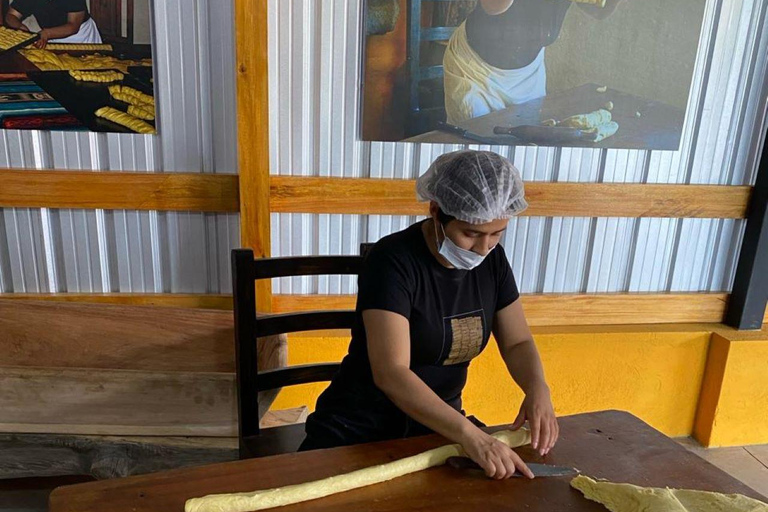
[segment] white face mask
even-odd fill
[[[471,270],[477,267],[483,262],[487,255],[483,256],[471,251],[458,247],[446,234],[444,228],[440,222],[444,237],[444,242],[441,244],[437,235],[437,229],[435,225],[436,240],[439,250],[439,254],[443,256],[451,265],[457,269],[466,270]]]

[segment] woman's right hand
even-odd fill
[[[473,425],[474,430],[469,433],[461,443],[464,450],[471,459],[482,467],[488,477],[496,479],[506,479],[512,477],[516,470],[529,478],[534,478],[533,474],[517,453],[508,446],[492,436],[487,434]]]

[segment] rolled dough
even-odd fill
[[[611,122],[612,118],[611,112],[605,109],[600,109],[589,113],[571,116],[565,119],[558,124],[562,126],[587,130],[596,128],[601,125]]]
[[[320,498],[366,486],[384,482],[402,476],[444,464],[450,456],[466,456],[459,443],[444,446],[389,463],[366,468],[349,473],[335,476],[316,481],[272,489],[230,494],[211,495],[187,500],[184,512],[249,512],[287,505]],[[530,443],[530,432],[524,429],[498,432],[492,435],[512,448]]]
[[[634,485],[597,481],[583,475],[579,475],[571,481],[571,486],[583,493],[586,498],[604,505],[610,512],[768,512],[768,505],[757,500],[738,494],[723,494],[704,491],[639,487]]]

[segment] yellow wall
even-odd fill
[[[764,330],[761,336],[744,336],[737,333],[717,333],[713,334],[707,362],[707,367],[693,434],[704,446],[728,446],[764,443],[768,442],[768,333]]]
[[[616,326],[609,328],[542,328],[534,331],[551,388],[557,414],[562,415],[606,409],[627,410],[670,436],[690,435],[692,429],[707,358],[707,352],[711,331],[701,326],[649,326],[627,327]],[[464,396],[466,410],[488,424],[502,424],[512,422],[518,410],[522,395],[509,376],[494,345],[489,345],[485,352],[471,364],[469,379]],[[346,352],[348,341],[346,337],[319,338],[302,335],[289,338],[289,365],[340,360]],[[311,409],[325,384],[294,386],[281,392],[272,408],[279,409],[309,405]]]

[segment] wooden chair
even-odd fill
[[[239,457],[243,459],[296,451],[305,437],[304,425],[300,424],[261,429],[259,423],[259,393],[288,386],[316,382],[330,381],[339,368],[339,363],[329,363],[302,365],[258,372],[256,338],[286,333],[328,329],[352,329],[356,312],[352,310],[332,311],[317,311],[277,314],[256,314],[255,280],[281,277],[319,275],[359,275],[365,255],[373,244],[361,244],[361,256],[316,256],[255,259],[251,249],[237,249],[232,251],[232,269],[234,306],[238,415]]]

